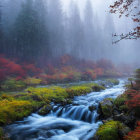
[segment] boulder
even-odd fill
[[[114,120],[123,122],[123,123],[133,129],[136,121],[136,118],[131,114],[127,114],[127,115],[123,113],[116,115],[113,116]]]
[[[39,110],[38,114],[40,115],[44,115],[49,114],[52,109],[52,106],[50,105],[46,105],[44,106]]]
[[[113,113],[113,100],[109,98],[104,99],[101,103],[100,101],[98,113],[100,114],[100,118],[102,118],[106,119],[110,117],[112,117]]]
[[[92,105],[87,108],[92,112],[95,110],[96,110],[96,106]]]

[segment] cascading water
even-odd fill
[[[124,87],[124,80],[120,80],[120,84],[118,85],[100,92],[93,92],[89,94],[81,96],[75,98],[72,105],[62,106],[54,106],[50,114],[49,114],[45,116],[41,116],[37,114],[33,114],[30,116],[24,119],[24,121],[17,122],[16,124],[11,125],[6,128],[11,138],[11,140],[89,140],[92,138],[99,126],[102,122],[100,121],[96,121],[98,116],[97,110],[98,108],[99,102],[100,102],[104,99],[109,97],[111,98],[115,98],[123,92],[124,90],[123,85]],[[91,112],[89,108],[90,106],[94,106],[95,110]]]

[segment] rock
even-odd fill
[[[123,123],[131,128],[135,128],[134,127],[136,120],[136,119],[132,114],[126,115],[123,113],[116,115],[113,116],[114,120],[123,122]]]
[[[92,112],[92,111],[96,110],[96,106],[92,105],[87,108]]]
[[[130,132],[132,130],[130,128],[124,125],[125,126],[121,128],[123,129],[119,129],[118,132],[120,138],[122,138]]]
[[[102,118],[106,119],[110,117],[112,117],[113,113],[113,103],[112,99],[109,98],[105,99],[101,102],[100,101],[98,113],[100,113],[100,118]]]
[[[43,115],[49,114],[52,109],[52,106],[50,105],[46,105],[40,109],[38,113],[38,114]]]

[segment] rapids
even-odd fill
[[[19,121],[14,124],[7,126],[6,130],[10,136],[11,140],[90,140],[93,136],[102,122],[101,121],[97,121],[97,119],[99,115],[97,112],[98,106],[101,101],[106,98],[115,98],[119,95],[124,91],[124,86],[125,80],[120,80],[120,81],[119,85],[108,88],[105,90],[98,92],[92,92],[86,95],[75,97],[73,101],[73,104],[65,106],[55,105],[54,106],[50,114],[43,116],[38,115],[37,113],[30,116],[26,118],[22,121]],[[91,105],[95,107],[95,110],[91,112],[88,107],[91,106]]]

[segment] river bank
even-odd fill
[[[65,117],[72,119],[72,118],[75,120],[80,121],[80,123],[87,123],[93,125],[96,119],[98,113],[97,112],[97,111],[99,100],[95,101],[95,97],[101,99],[101,100],[109,96],[115,97],[119,94],[121,94],[120,89],[114,87],[112,90],[112,88],[108,88],[105,90],[102,89],[106,89],[102,86],[94,83],[94,89],[93,87],[93,83],[83,84],[76,86],[67,87],[65,90],[66,91],[70,93],[67,95],[70,95],[69,99],[72,99],[74,96],[74,101],[64,109],[62,109],[61,105],[57,106],[55,109],[55,106],[51,112],[52,114],[50,115],[57,113],[57,117],[53,116],[52,120],[56,119],[56,120],[62,117],[63,119],[63,112],[64,114],[66,113],[67,115]],[[43,95],[45,94],[39,94],[44,92],[44,89],[40,91],[40,88],[31,88],[26,94],[32,95],[33,99],[39,102],[39,101],[36,95]],[[93,96],[95,96],[91,101],[87,101],[92,103],[89,105],[90,104],[85,105],[85,101],[83,100],[81,100],[82,104],[79,104],[79,101],[77,103],[76,98],[80,98],[87,95],[89,99],[91,94]],[[61,94],[63,96],[57,96],[57,101],[55,101],[55,105],[57,103],[62,103],[62,98],[63,100],[63,106],[66,105],[67,104],[64,99],[66,99],[66,95],[65,97],[64,94]],[[61,91],[64,93],[64,89],[56,87],[52,90],[52,86],[50,89],[49,87],[49,93],[51,90],[56,92],[56,90],[57,88],[57,91]],[[82,116],[80,119],[82,120],[77,120],[77,116],[80,116],[79,113],[80,112],[84,115],[80,115]],[[19,96],[18,98],[26,99],[27,98],[24,94],[24,96]],[[97,127],[101,122],[98,123],[95,123],[96,124],[93,128]],[[53,101],[58,93],[53,96]],[[72,113],[74,115],[75,113],[75,118],[74,116],[71,118]],[[121,90],[123,90],[123,87],[121,83]],[[71,110],[68,115],[67,112],[68,110]],[[103,90],[103,95],[99,93],[102,93],[101,89]],[[52,101],[50,97],[45,96]],[[34,121],[34,117],[30,117],[28,118],[33,118]],[[95,92],[91,92],[91,90],[93,91],[97,91]],[[75,96],[75,95],[80,95],[76,97]],[[54,93],[50,95],[52,95],[55,93],[53,92],[51,93]],[[90,94],[86,94],[89,92]],[[15,94],[14,97],[16,97]],[[44,100],[44,96],[41,97],[43,97]],[[97,88],[98,87],[99,87],[101,88]],[[37,94],[32,94],[35,93]],[[80,96],[81,95],[82,95],[84,96]],[[94,103],[97,102],[96,104]],[[92,105],[95,104],[94,106]],[[92,108],[93,110],[90,109]],[[85,87],[86,85],[86,89]],[[72,108],[71,106],[72,104]],[[53,110],[53,114],[52,112]],[[13,139],[15,140],[15,138]],[[120,84],[119,85],[120,87]],[[101,96],[103,97],[100,97]],[[64,103],[65,101],[65,104]],[[39,117],[40,119],[40,116]],[[50,128],[51,130],[51,127]]]

